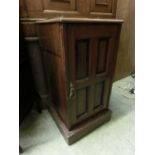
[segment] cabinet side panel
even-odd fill
[[[44,65],[46,69],[46,74],[48,82],[48,87],[50,88],[52,99],[53,104],[59,114],[65,123],[67,124],[66,121],[66,94],[65,75],[65,69],[63,53],[65,51],[62,51],[60,33],[60,25],[58,24],[46,24],[44,25],[39,25],[39,36],[40,44],[42,49],[44,60]]]

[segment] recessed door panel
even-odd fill
[[[75,65],[76,69],[76,79],[79,80],[83,78],[86,78],[88,76],[89,64],[89,39],[80,39],[82,40],[78,39],[80,40],[76,40],[75,44],[76,60],[76,65],[75,63],[76,67]]]
[[[101,12],[108,13],[112,13],[113,6],[113,2],[115,1],[111,0],[91,0],[91,11],[94,12]]]
[[[106,72],[107,62],[108,49],[109,45],[108,47],[109,42],[109,38],[100,38],[98,39],[97,52],[97,64],[96,73],[98,74]]]
[[[83,88],[78,90],[77,89],[76,96],[77,96],[76,99],[76,107],[77,105],[76,110],[77,108],[76,115],[77,119],[83,116],[84,115],[86,115],[88,111],[88,99],[89,101],[88,97],[89,93],[88,95],[89,88]]]
[[[100,82],[102,83],[98,83],[95,85],[94,96],[94,109],[96,109],[100,107],[105,103],[103,103],[103,99],[104,95],[103,97],[104,89],[104,82]]]
[[[53,10],[68,11],[75,11],[76,9],[76,0],[43,0],[44,8],[46,10]]]

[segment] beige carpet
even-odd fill
[[[32,111],[31,113],[23,123],[20,129],[20,144],[24,151],[23,155],[134,155],[134,95],[129,94],[129,90],[134,86],[134,81],[131,76],[124,79],[114,83],[113,86],[110,104],[110,108],[113,112],[111,121],[103,125],[71,146],[68,146],[59,131],[57,127],[49,113],[45,110],[41,115],[36,112]]]

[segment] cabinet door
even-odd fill
[[[69,113],[69,117],[71,126],[76,124],[80,122],[88,117],[96,114],[97,112],[105,110],[107,107],[109,95],[111,87],[111,81],[110,83],[113,67],[111,64],[113,60],[114,62],[114,57],[116,52],[114,48],[116,37],[117,28],[116,25],[108,24],[68,24],[67,29],[68,39],[67,37],[68,47],[66,51],[66,56],[68,64],[67,63],[68,69],[68,75],[69,95],[68,93],[69,100],[68,105]]]
[[[43,0],[43,2],[45,10],[52,10],[67,11],[74,11],[76,8],[76,0]]]

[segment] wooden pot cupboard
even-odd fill
[[[110,120],[111,116],[111,112],[108,108],[116,62],[121,28],[123,21],[120,19],[115,19],[117,0],[38,0],[20,0],[20,20],[24,30],[25,38],[29,47],[30,53],[36,53],[37,62],[33,54],[34,63],[33,63],[34,74],[38,72],[38,79],[35,74],[36,86],[43,101],[44,107],[48,108],[63,136],[68,144],[72,144],[104,123]]]

